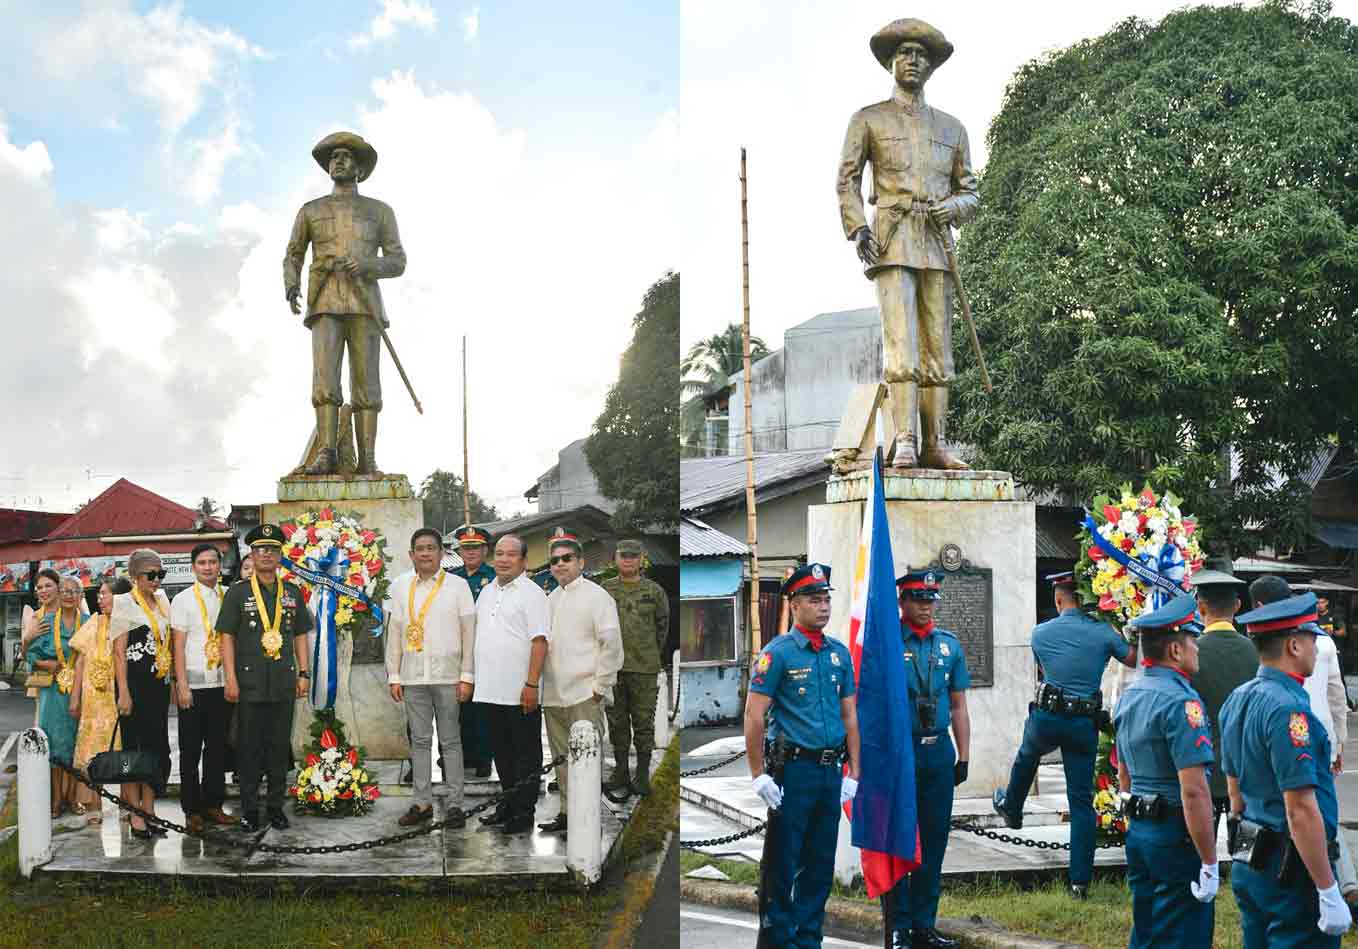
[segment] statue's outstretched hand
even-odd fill
[[[880,255],[880,248],[873,238],[870,229],[866,226],[861,228],[855,233],[856,249],[857,255],[861,262],[869,266],[876,264]]]

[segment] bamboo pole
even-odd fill
[[[742,280],[743,321],[742,326],[745,454],[746,470],[747,542],[751,555],[750,658],[758,653],[761,647],[760,619],[759,615],[760,581],[757,536],[752,421],[751,350],[749,286],[749,255],[746,156],[746,149],[742,147],[740,153]]]
[[[463,437],[464,459],[464,524],[471,525],[470,508],[469,461],[468,444],[467,363],[467,349],[466,336],[464,335],[462,342],[462,372],[463,394]]]

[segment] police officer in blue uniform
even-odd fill
[[[453,575],[460,577],[468,583],[475,601],[486,584],[496,579],[495,570],[485,562],[486,551],[494,546],[491,535],[483,529],[470,525],[462,525],[455,530],[454,535],[463,565],[447,571]],[[488,717],[483,704],[474,701],[463,705],[461,709],[460,727],[466,769],[473,771],[478,778],[490,777],[492,763]]]
[[[888,897],[893,946],[950,949],[960,944],[935,929],[941,885],[941,870],[948,841],[955,787],[967,779],[970,729],[966,693],[970,680],[961,643],[955,635],[934,625],[934,605],[941,597],[942,574],[931,570],[910,571],[897,580],[914,746],[917,817],[923,865],[897,883]],[[956,744],[948,738],[950,726]]]
[[[1098,720],[1103,715],[1100,681],[1109,657],[1134,669],[1136,658],[1130,644],[1109,625],[1089,617],[1080,610],[1073,571],[1049,575],[1058,616],[1034,627],[1030,643],[1043,675],[1025,724],[1022,743],[1012,768],[1008,787],[994,791],[993,806],[1012,830],[1022,827],[1023,805],[1035,777],[1041,757],[1056,749],[1061,749],[1071,826],[1069,890],[1076,899],[1086,899],[1092,875],[1096,836],[1096,819],[1093,808],[1093,775],[1098,746]]]
[[[1314,714],[1302,683],[1316,667],[1317,599],[1312,592],[1269,603],[1237,617],[1257,644],[1261,664],[1255,678],[1235,689],[1222,708],[1222,763],[1227,776],[1231,813],[1228,825],[1233,862],[1231,883],[1241,914],[1246,949],[1290,949],[1294,947],[1338,947],[1352,915],[1340,892],[1332,864],[1337,857],[1338,812],[1328,735]]]
[[[775,866],[764,868],[769,890],[761,943],[777,947],[820,947],[824,907],[832,885],[835,850],[842,804],[855,796],[859,771],[859,745],[853,667],[847,645],[823,632],[831,613],[830,567],[814,563],[799,568],[783,584],[782,593],[789,598],[794,628],[772,640],[758,656],[751,677],[744,718],[744,731],[754,790],[780,819],[770,821]],[[765,715],[771,720],[767,758]],[[848,777],[842,777],[845,759],[849,767]]]
[[[1193,621],[1197,606],[1194,597],[1180,594],[1158,609],[1142,614],[1127,625],[1138,632],[1148,668],[1124,693],[1115,710],[1119,786],[1128,828],[1126,842],[1127,876],[1133,895],[1133,925],[1128,949],[1211,949],[1214,924],[1214,900],[1219,884],[1212,804],[1207,772],[1215,758],[1204,705],[1189,680],[1198,670],[1197,638],[1202,628]]]

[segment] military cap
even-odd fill
[[[629,557],[638,557],[643,555],[644,551],[643,545],[639,540],[633,539],[624,539],[618,541],[615,549],[617,555]]]
[[[1198,607],[1196,599],[1189,594],[1179,594],[1157,609],[1143,613],[1127,624],[1129,628],[1136,629],[1141,635],[1153,635],[1186,632],[1195,636],[1201,633],[1202,627],[1195,619]]]
[[[929,52],[931,72],[942,65],[953,53],[954,47],[939,30],[924,21],[913,18],[904,18],[892,22],[881,29],[870,38],[870,48],[875,58],[890,72],[894,57],[901,44],[907,41],[919,43]]]
[[[1045,576],[1045,580],[1055,586],[1060,586],[1067,585],[1072,586],[1076,583],[1075,578],[1074,571],[1064,571]]]
[[[1319,628],[1312,625],[1317,621],[1317,596],[1309,592],[1270,602],[1236,617],[1237,622],[1243,624],[1251,637],[1259,638],[1282,633],[1304,632],[1315,634]]]
[[[358,167],[357,179],[362,182],[369,177],[374,169],[378,157],[374,148],[361,137],[354,133],[345,131],[329,134],[314,146],[312,152],[313,156],[322,169],[328,172],[332,151],[337,148],[349,149]]]
[[[260,524],[247,533],[245,540],[247,546],[252,548],[256,546],[273,546],[282,547],[284,536],[280,528],[272,524]]]
[[[790,597],[804,593],[830,592],[833,588],[829,585],[831,568],[818,563],[809,563],[797,569],[784,581],[781,591],[782,595]]]
[[[553,533],[548,539],[548,546],[549,550],[557,546],[564,545],[573,547],[579,552],[583,553],[583,547],[578,537],[567,531],[564,527],[558,526]]]
[[[1204,567],[1190,578],[1191,585],[1195,588],[1216,586],[1221,587],[1246,587],[1246,582],[1234,576],[1231,561],[1227,558],[1215,558],[1207,561]]]
[[[483,529],[470,525],[462,525],[455,529],[454,536],[458,547],[480,545],[491,546],[491,535]]]
[[[896,583],[898,596],[902,598],[929,600],[942,600],[940,587],[943,577],[937,570],[921,570],[919,571],[909,571],[897,579]]]

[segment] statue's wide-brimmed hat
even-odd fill
[[[313,156],[322,169],[328,171],[332,151],[337,148],[346,148],[352,153],[358,166],[358,181],[366,180],[371,174],[377,162],[377,154],[374,148],[359,135],[348,131],[329,134],[315,145],[312,151]]]
[[[952,55],[954,47],[939,30],[924,21],[913,18],[903,18],[895,21],[882,28],[870,40],[870,48],[875,57],[889,72],[892,68],[892,62],[898,49],[903,42],[912,41],[924,46],[929,53],[931,71],[936,69]]]

